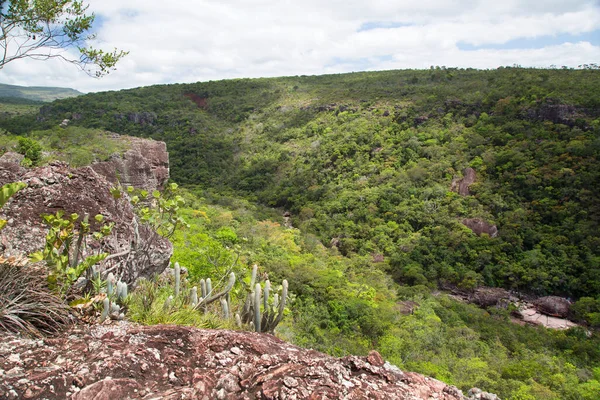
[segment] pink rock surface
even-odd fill
[[[387,363],[374,351],[367,357],[350,356],[342,358],[334,358],[318,352],[297,347],[266,334],[220,330],[202,330],[189,327],[174,326],[124,327],[116,325],[78,329],[55,339],[31,340],[6,335],[0,338],[0,369],[3,375],[0,381],[1,398],[52,398],[85,400],[116,399],[376,399],[423,399],[456,400],[465,398],[458,389],[437,380],[414,373],[406,373]]]

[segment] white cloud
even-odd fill
[[[459,43],[481,47],[501,45],[512,40],[565,34],[576,35],[592,32],[600,26],[600,6],[596,0],[546,0],[542,1],[504,0],[500,2],[469,0],[451,2],[439,0],[401,1],[379,0],[306,0],[302,2],[261,0],[202,1],[192,0],[159,1],[155,0],[104,0],[91,3],[90,7],[102,20],[97,45],[105,49],[119,48],[129,50],[131,54],[119,64],[116,72],[100,80],[91,78],[71,65],[54,61],[38,62],[27,60],[8,64],[0,73],[0,82],[25,85],[66,86],[85,91],[116,89],[155,84],[229,78],[331,73],[361,69],[420,68],[437,65],[489,68],[517,63],[525,66],[576,65],[599,61],[600,46],[583,41],[569,44],[556,43],[540,49],[484,49],[472,51],[459,50]],[[365,26],[385,26],[389,28],[359,30]]]

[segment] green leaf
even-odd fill
[[[45,258],[43,252],[39,251],[37,252],[35,252],[28,255],[30,256],[28,256],[31,262],[34,263],[41,261]]]
[[[28,184],[21,182],[14,182],[3,185],[0,189],[0,208],[4,206],[4,205],[8,200],[11,197],[20,190],[26,187]]]

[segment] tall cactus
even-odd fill
[[[206,296],[211,296],[212,294],[212,282],[210,278],[207,278],[206,281]]]
[[[114,289],[115,278],[114,274],[112,272],[108,274],[107,279],[107,290],[106,292],[109,297],[112,296],[115,288]]]
[[[205,279],[201,279],[200,283],[201,289],[201,296],[202,298],[206,298],[207,297],[206,284],[206,283]]]
[[[198,300],[197,287],[195,286],[191,289],[190,298],[190,303],[192,307],[194,307],[198,304]]]
[[[255,287],[254,294],[254,298],[253,303],[254,307],[254,318],[253,322],[254,322],[255,331],[259,333],[261,332],[261,314],[260,310],[261,296],[262,292],[261,287],[259,283],[257,283]]]
[[[220,300],[221,306],[223,310],[223,315],[224,319],[228,320],[229,318],[229,305],[225,297],[221,297]]]
[[[181,278],[181,270],[180,266],[178,262],[177,263],[176,261],[174,270],[175,280],[175,297],[179,297]]]

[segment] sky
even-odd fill
[[[492,68],[517,64],[526,67],[576,67],[582,64],[600,63],[600,0],[417,0],[275,0],[91,0],[89,10],[96,15],[94,46],[105,50],[122,49],[131,53],[118,64],[116,71],[100,79],[93,78],[70,64],[56,60],[44,61],[20,60],[7,64],[0,72],[0,83],[30,86],[54,86],[69,87],[85,92],[112,90],[167,83],[184,83],[232,78],[314,75],[355,71],[424,68],[432,66]]]

